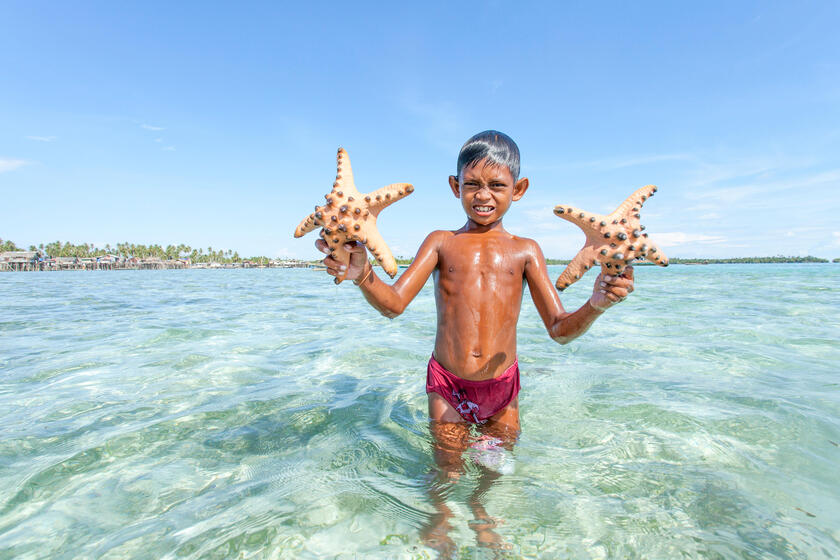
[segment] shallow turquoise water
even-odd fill
[[[509,556],[531,558],[840,558],[840,382],[839,378],[840,265],[714,265],[637,268],[637,291],[599,320],[585,336],[564,347],[551,342],[527,297],[519,326],[522,434],[512,451],[466,453],[463,477],[449,484],[434,482],[435,464],[425,408],[424,377],[434,338],[434,302],[430,283],[401,317],[390,321],[373,312],[349,283],[336,287],[325,274],[307,270],[271,270],[9,273],[0,276],[0,558],[435,558],[420,536],[435,512],[429,492],[440,491],[453,514],[449,535],[462,558],[494,557],[477,543],[470,497],[496,461],[502,474],[479,497],[488,514],[503,521],[495,531],[511,548]],[[588,297],[585,280],[562,295],[567,307],[577,307]]]

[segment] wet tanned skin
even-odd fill
[[[392,318],[398,316],[421,289],[431,274],[434,278],[437,309],[437,331],[434,356],[448,370],[465,379],[484,380],[500,376],[516,357],[516,329],[525,283],[550,336],[562,345],[583,334],[602,311],[627,296],[633,289],[632,266],[620,277],[597,278],[591,300],[573,313],[566,312],[548,275],[544,257],[536,241],[511,235],[502,227],[502,218],[513,202],[522,198],[529,186],[527,177],[515,181],[507,168],[482,162],[462,170],[460,177],[451,176],[449,180],[451,191],[460,200],[468,219],[465,225],[456,231],[435,231],[427,236],[412,263],[392,286],[385,283],[372,272],[363,246],[347,246],[352,253],[347,278],[358,282],[367,301],[384,315]],[[463,422],[459,414],[439,395],[432,393],[428,395],[431,420],[447,422]],[[490,420],[515,430],[519,430],[518,401],[514,401]],[[331,275],[341,275],[340,264],[329,257],[323,260]],[[315,244],[323,252],[329,252],[322,239]]]
[[[444,367],[464,379],[483,380],[500,376],[516,357],[516,329],[525,283],[551,337],[562,345],[582,334],[605,309],[627,296],[633,289],[632,267],[628,267],[622,277],[603,278],[599,274],[591,299],[573,314],[566,312],[548,275],[545,260],[536,241],[511,235],[502,226],[502,218],[513,202],[522,198],[528,188],[528,179],[515,181],[507,168],[480,163],[462,170],[460,177],[450,176],[450,188],[467,215],[467,223],[457,231],[434,231],[425,239],[412,263],[391,287],[373,273],[363,246],[346,246],[351,255],[346,277],[359,285],[366,300],[384,315],[391,318],[398,316],[414,298],[432,274],[434,279],[437,310],[437,326],[434,356]],[[421,530],[421,536],[426,544],[439,551],[441,559],[453,557],[458,547],[448,534],[453,513],[446,504],[445,485],[456,482],[463,471],[464,452],[471,442],[469,426],[447,401],[435,393],[429,393],[430,431],[433,437],[434,453],[439,479],[429,486],[428,493],[436,511]],[[485,510],[481,500],[499,474],[478,464],[482,474],[478,485],[468,502],[474,518],[470,524],[479,546],[502,550],[511,548],[494,529],[497,523]],[[519,431],[518,398],[482,425],[482,433],[498,438],[506,449],[512,448]],[[344,272],[337,261],[328,256],[324,261],[329,274],[336,276]],[[315,246],[329,255],[329,250],[324,240],[318,240]]]

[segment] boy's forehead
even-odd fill
[[[498,178],[504,177],[512,179],[512,174],[506,165],[496,163],[485,158],[464,167],[461,171],[461,178],[472,177],[488,177],[492,176]]]

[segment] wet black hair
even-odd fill
[[[493,130],[487,130],[474,135],[462,146],[457,163],[457,174],[459,178],[463,168],[476,164],[485,159],[492,164],[507,167],[516,182],[520,169],[520,156],[518,147],[514,141],[504,133]]]

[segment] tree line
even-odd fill
[[[794,256],[776,256],[772,257],[750,257],[728,258],[669,258],[669,264],[727,264],[750,263],[828,263],[829,260],[811,256],[798,257]],[[558,259],[546,258],[546,265],[566,265],[572,262],[568,259]],[[397,262],[402,265],[411,263],[413,259],[410,258],[398,257]],[[633,264],[652,264],[644,261],[640,261]],[[840,263],[840,258],[836,258],[830,262]]]
[[[126,258],[159,258],[163,260],[171,260],[187,258],[196,263],[238,263],[244,260],[266,263],[271,259],[264,256],[254,256],[243,258],[235,251],[222,249],[216,250],[211,247],[196,249],[184,244],[162,246],[157,244],[147,245],[124,242],[112,246],[108,243],[102,248],[96,248],[94,244],[84,243],[78,245],[67,242],[54,241],[46,244],[30,245],[28,250],[38,252],[45,256],[60,257],[93,258],[111,254]],[[829,260],[811,256],[798,257],[777,255],[772,257],[704,258],[669,258],[669,264],[727,264],[750,263],[827,263]],[[11,241],[0,239],[0,252],[24,250]],[[565,259],[546,259],[547,265],[565,265],[571,261]],[[399,265],[409,265],[414,259],[400,256],[395,259]],[[840,263],[840,258],[834,258],[831,262]]]
[[[751,263],[828,263],[829,260],[808,255],[803,257],[795,256],[779,256],[769,257],[750,257],[728,258],[716,258],[712,259],[702,258],[669,258],[669,264],[728,264]],[[834,262],[838,262],[837,258]]]
[[[69,242],[54,241],[50,243],[29,246],[29,251],[38,252],[47,257],[62,257],[93,258],[100,257],[110,254],[125,258],[159,258],[163,260],[189,259],[193,262],[200,263],[238,263],[244,260],[266,263],[271,259],[264,256],[255,256],[242,258],[237,251],[221,249],[216,250],[211,246],[197,249],[185,244],[162,246],[158,244],[145,245],[125,242],[114,245],[107,244],[100,248],[91,243],[74,244]],[[0,239],[0,252],[26,250],[17,246],[13,241]]]

